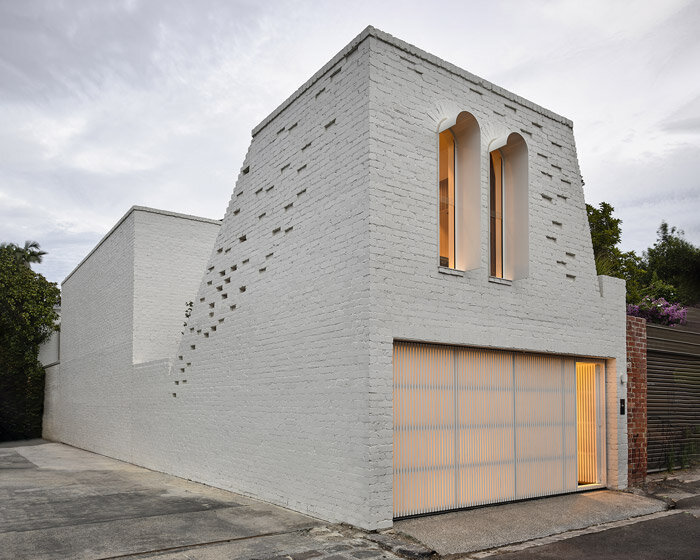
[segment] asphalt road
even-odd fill
[[[525,543],[520,551],[493,551],[487,556],[496,560],[595,559],[608,560],[628,559],[639,560],[700,560],[700,468],[670,473],[659,473],[650,476],[645,488],[647,495],[664,500],[672,509],[666,512],[653,515],[647,520],[642,516],[639,521],[633,519],[621,526],[601,531],[593,526],[588,533],[568,538],[566,534],[560,536],[561,540],[549,544]]]
[[[700,556],[700,520],[690,513],[684,512],[678,514],[633,524],[627,526],[567,539],[556,543],[531,548],[518,552],[504,553],[491,556],[494,560],[593,560],[698,560]]]

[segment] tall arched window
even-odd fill
[[[480,169],[480,131],[476,119],[469,112],[463,112],[450,122],[445,122],[439,134],[439,176],[438,180],[439,222],[438,244],[439,266],[463,270],[480,267],[479,247],[480,243],[480,185],[479,181]]]
[[[505,248],[503,231],[504,223],[503,217],[504,211],[504,159],[499,149],[490,152],[490,191],[489,214],[490,248],[490,276],[504,279],[504,269],[503,265]]]
[[[440,164],[439,175],[439,250],[440,266],[452,268],[456,268],[455,241],[455,142],[452,130],[448,129],[439,134],[439,160]]]
[[[489,147],[490,170],[489,215],[489,272],[492,277],[514,280],[526,277],[528,273],[529,251],[528,226],[528,159],[527,146],[521,135],[512,132],[509,136],[492,141]]]

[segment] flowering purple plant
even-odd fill
[[[669,303],[663,298],[654,299],[650,296],[645,296],[638,305],[630,304],[627,307],[627,315],[644,318],[649,322],[669,326],[682,325],[686,325],[687,309],[679,303]]]

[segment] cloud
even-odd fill
[[[36,239],[50,252],[43,266],[52,280],[61,280],[132,205],[138,204],[215,218],[223,216],[249,142],[250,130],[369,23],[574,120],[588,201],[610,200],[624,219],[624,241],[636,249],[653,240],[656,221],[648,212],[661,210],[670,222],[685,229],[690,240],[700,245],[699,219],[689,211],[696,202],[698,167],[695,152],[700,105],[695,61],[700,58],[700,40],[696,32],[700,4],[683,0],[653,3],[594,1],[457,2],[432,6],[416,0],[378,2],[366,0],[347,3],[300,0],[255,1],[107,0],[0,2],[0,191],[0,241]]]
[[[666,131],[674,133],[688,133],[695,134],[700,132],[700,95],[697,95],[687,103],[671,113],[661,124],[662,128]]]
[[[668,121],[662,125],[664,129],[671,132],[685,132],[700,133],[700,117],[691,117],[691,118]]]
[[[615,214],[622,219],[622,246],[627,250],[634,250],[639,253],[651,246],[656,239],[656,230],[662,220],[685,231],[687,239],[700,246],[700,221],[698,214],[700,203],[700,146],[687,143],[676,148],[668,154],[658,155],[641,155],[635,159],[617,160],[610,163],[603,161],[591,168],[587,180],[597,186],[587,198],[587,202],[595,204],[605,200],[615,207]]]

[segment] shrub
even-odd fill
[[[686,324],[687,309],[679,303],[669,303],[663,298],[653,299],[650,295],[642,299],[638,305],[631,304],[627,306],[627,315],[644,318],[649,322],[669,326],[682,325]]]
[[[41,436],[44,378],[44,369],[38,361],[39,346],[57,329],[56,322],[58,317],[54,308],[60,303],[60,292],[56,284],[49,282],[41,275],[31,270],[32,255],[15,245],[5,243],[0,245],[0,441],[21,439]],[[38,243],[29,243],[24,246],[38,251]]]

